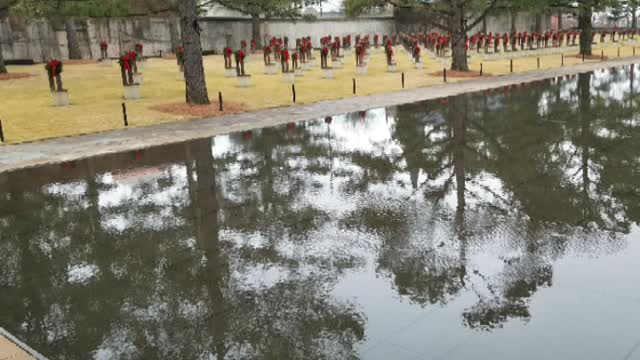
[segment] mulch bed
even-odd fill
[[[601,54],[594,54],[586,56],[585,55],[585,60],[602,60],[602,58]],[[566,57],[582,59],[582,55],[578,54],[579,55],[572,55]],[[605,55],[604,58],[604,60],[608,60],[609,58],[609,57]]]
[[[12,80],[17,79],[26,78],[31,77],[36,75],[25,73],[8,73],[6,74],[0,74],[0,81]]]
[[[224,102],[224,111],[219,111],[219,103],[214,103],[207,105],[193,105],[185,103],[176,103],[157,105],[150,107],[150,109],[161,112],[178,115],[185,115],[197,117],[210,117],[219,116],[227,114],[234,114],[248,111],[249,110],[245,104],[238,103]]]
[[[75,60],[63,60],[63,64],[66,65],[78,65],[93,64],[97,64],[98,62],[97,60],[91,59],[79,59]]]
[[[447,70],[447,74],[446,72],[448,78],[470,78],[489,77],[493,77],[494,75],[490,73],[485,72],[484,71],[482,77],[479,72],[469,71],[470,72],[455,71],[451,70]],[[443,77],[443,70],[435,72],[429,73],[430,76]]]

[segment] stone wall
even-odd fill
[[[286,20],[277,20],[263,21],[261,25],[261,32],[263,37],[281,37],[288,36],[291,40],[290,44],[295,44],[295,39],[305,36],[311,36],[314,47],[320,47],[320,38],[328,35],[337,36],[345,36],[349,34],[387,34],[395,32],[395,22],[393,18],[365,18],[361,19],[326,19],[311,21],[300,20],[296,21]],[[231,19],[205,18],[200,22],[203,29],[202,35],[203,47],[204,51],[212,51],[221,52],[226,45],[228,37],[230,46],[239,47],[241,39],[251,39],[252,26],[250,21],[243,19]]]
[[[508,13],[503,15],[493,16],[487,16],[487,31],[495,33],[507,33],[511,31],[511,17]],[[535,31],[536,17],[535,15],[527,13],[518,13],[516,20],[516,29],[520,32],[525,32],[523,31],[531,32]],[[551,29],[551,16],[542,16],[542,28],[544,32]],[[475,30],[470,33],[474,33],[482,30],[482,22],[473,29]]]
[[[159,54],[161,50],[165,53],[171,49],[170,25],[171,19],[167,18],[119,18],[91,19],[76,21],[76,29],[80,43],[83,58],[99,58],[100,50],[99,44],[102,40],[109,42],[109,55],[116,58],[120,52],[132,49],[135,43],[142,42],[145,46],[144,53],[150,56]],[[5,60],[32,60],[39,63],[48,58],[68,58],[67,37],[63,28],[58,28],[48,21],[43,20],[26,23],[4,18],[0,20],[0,42]]]
[[[54,30],[50,23],[43,21],[38,21],[28,24],[17,22],[6,18],[0,20],[0,46],[5,60],[20,59],[29,59],[40,60],[48,56],[61,57],[60,44],[61,41],[66,41],[66,37],[64,32],[58,32]]]
[[[100,53],[99,43],[103,40],[109,42],[109,55],[116,58],[121,52],[131,50],[137,42],[144,43],[144,56],[158,56],[172,51],[171,26],[178,27],[177,19],[169,17],[137,17],[133,18],[93,18],[75,21],[83,58],[98,58]],[[314,20],[276,20],[262,21],[261,28],[263,36],[289,37],[294,45],[294,39],[307,35],[312,37],[314,46],[318,47],[320,38],[327,35],[342,36],[349,34],[389,34],[398,31],[406,32],[433,31],[437,30],[428,27],[421,17],[411,12],[397,12],[394,17],[376,17],[352,19],[340,18],[330,18]],[[5,60],[32,60],[39,63],[48,58],[67,58],[67,40],[64,28],[43,20],[26,24],[21,21],[0,18],[0,42]],[[203,51],[210,53],[220,53],[227,44],[234,48],[238,48],[242,39],[249,41],[252,37],[252,27],[251,20],[246,18],[205,18],[200,21]],[[511,24],[509,14],[498,16],[489,16],[487,26],[488,31],[501,33],[510,31]],[[523,31],[532,31],[535,26],[535,15],[520,13],[517,18],[517,29]],[[543,29],[549,29],[552,25],[550,16],[544,16],[543,21]],[[480,30],[483,24],[478,24],[475,30]],[[177,29],[173,36],[178,36]]]
[[[171,52],[171,24],[176,19],[167,17],[142,17],[138,18],[113,18],[77,20],[76,25],[83,58],[98,58],[100,53],[99,43],[106,40],[109,44],[109,55],[116,58],[120,52],[132,49],[137,42],[144,43],[144,56],[157,56]],[[39,63],[48,58],[59,58],[66,59],[68,55],[66,34],[62,28],[58,28],[49,22],[42,20],[26,24],[15,20],[0,19],[0,42],[5,60],[32,60]],[[293,39],[304,36],[311,36],[315,46],[319,46],[319,38],[330,34],[334,36],[344,36],[348,34],[383,34],[395,32],[395,22],[393,18],[379,18],[349,19],[325,19],[312,21],[272,20],[262,22],[261,28],[263,36],[289,37],[294,44]],[[202,18],[200,22],[203,51],[221,53],[227,42],[234,48],[238,48],[242,39],[251,40],[252,25],[250,19],[240,18]]]
[[[397,27],[398,31],[407,33],[418,32],[442,31],[432,26],[429,26],[427,21],[421,15],[414,12],[403,10],[397,10],[395,14],[397,21]],[[503,33],[511,31],[511,18],[509,14],[503,14],[505,15],[487,16],[487,31],[495,33]],[[516,28],[520,31],[534,31],[535,27],[535,15],[527,13],[519,13],[516,19]],[[542,23],[543,30],[551,29],[551,20],[550,16],[544,16]],[[482,21],[469,33],[474,33],[482,30]]]

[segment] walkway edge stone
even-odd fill
[[[0,327],[0,337],[3,337],[18,348],[31,357],[36,360],[48,360],[44,356],[37,352],[21,341],[4,329]]]
[[[527,83],[561,76],[570,75],[635,63],[640,58],[635,57],[605,61],[591,62],[570,66],[488,78],[482,78],[394,92],[319,102],[311,104],[274,108],[245,113],[144,127],[118,130],[71,137],[50,139],[29,143],[0,146],[0,173],[45,165],[78,160],[91,157],[141,149],[211,137],[228,133],[248,130],[360,111],[376,108],[387,107],[503,87],[523,83]]]

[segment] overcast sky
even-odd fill
[[[340,9],[341,8],[342,0],[327,0],[323,5],[323,10],[326,11],[336,11]],[[320,8],[318,7],[316,6],[316,8]]]

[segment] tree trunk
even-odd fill
[[[8,73],[8,71],[5,65],[5,64],[2,52],[2,44],[0,41],[0,74],[4,74]],[[7,15],[5,10],[0,10],[0,21],[4,19],[6,15]]]
[[[8,71],[5,65],[1,47],[0,48],[0,74],[4,74],[8,73]]]
[[[591,7],[587,6],[583,6],[580,10],[578,21],[578,26],[581,31],[580,36],[580,53],[588,56],[592,55],[592,11]]]
[[[175,52],[179,46],[180,44],[180,35],[178,29],[178,19],[174,14],[169,15],[170,36],[171,48],[171,52]]]
[[[535,19],[535,32],[539,34],[543,33],[542,28],[542,23],[543,17],[542,19],[542,14],[536,14]]]
[[[517,32],[516,24],[517,18],[517,12],[513,11],[512,13],[511,11],[511,33],[513,33]]]
[[[75,26],[74,18],[65,18],[64,23],[66,33],[67,37],[68,51],[68,55],[69,59],[82,59],[79,41]]]
[[[460,211],[464,211],[466,204],[465,196],[466,192],[465,152],[466,140],[465,141],[466,100],[465,95],[461,95],[453,98],[449,107],[449,112],[451,115],[453,131],[454,149],[453,153],[454,159],[454,172],[456,176],[457,209]]]
[[[191,204],[194,215],[195,235],[198,246],[207,261],[205,266],[197,276],[206,285],[209,301],[208,308],[212,314],[220,314],[227,308],[223,291],[225,284],[224,274],[228,266],[221,248],[219,233],[220,228],[218,217],[220,206],[217,196],[216,175],[212,153],[212,139],[196,141],[191,152],[196,155],[195,171],[197,175],[197,184],[195,189],[190,189],[189,193],[196,193],[195,202]],[[227,316],[210,316],[207,323],[208,331],[213,337],[213,343],[218,359],[224,359],[227,351],[226,341],[228,326]]]
[[[91,37],[89,33],[89,28],[88,23],[87,25],[85,20],[84,33],[85,34],[87,41],[89,54],[89,59],[93,59],[94,58],[92,50],[91,41]]]
[[[450,23],[452,27],[452,63],[451,70],[458,71],[469,71],[467,56],[466,42],[465,38],[466,34],[465,17],[464,7],[463,3],[454,1],[452,4],[452,14],[450,18],[451,19]]]
[[[259,14],[257,15],[252,15],[252,38],[256,41],[256,45],[257,49],[261,49],[262,47],[261,32],[261,25],[260,16]]]
[[[452,34],[452,65],[451,69],[458,71],[469,71],[467,55],[467,51],[465,42],[465,38],[466,32],[462,31],[457,31]]]
[[[558,29],[560,32],[563,28],[563,14],[562,10],[558,10],[557,14],[558,22]]]
[[[585,219],[588,218],[591,206],[586,206],[589,202],[589,198],[588,194],[590,182],[589,173],[589,158],[591,138],[591,73],[584,73],[582,74],[578,74],[578,83],[577,85],[581,124],[580,143],[582,162],[582,171],[583,191],[585,206],[583,206]]]
[[[184,74],[186,86],[186,102],[192,104],[209,104],[209,100],[205,78],[201,47],[200,30],[198,22],[196,0],[183,0],[178,2],[178,6],[180,17],[182,43],[184,48]]]
[[[630,67],[630,94],[633,95],[634,95],[634,91],[635,71],[635,64],[631,64]],[[632,95],[629,99],[631,104],[629,105],[633,106],[633,97]]]

